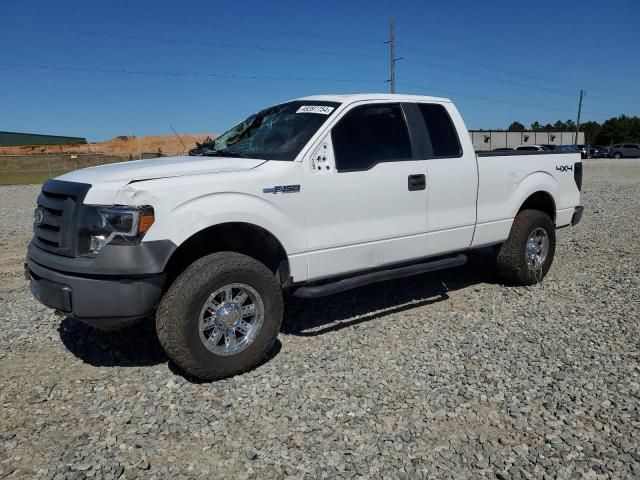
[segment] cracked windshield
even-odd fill
[[[216,156],[254,158],[269,160],[279,160],[292,161],[313,135],[335,110],[339,104],[334,102],[300,101],[294,101],[271,107],[249,117],[210,143],[202,145],[203,149],[198,154],[208,156]]]

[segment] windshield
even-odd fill
[[[201,145],[195,155],[219,156],[254,158],[269,160],[292,161],[320,127],[333,113],[340,104],[335,102],[305,101],[294,101],[268,108],[249,117],[212,141]]]

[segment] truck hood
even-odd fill
[[[266,162],[260,159],[216,157],[175,156],[123,162],[81,169],[64,174],[56,179],[67,181],[92,184],[118,182],[127,184],[133,181],[137,181],[180,176],[250,170]]]

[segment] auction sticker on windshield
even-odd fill
[[[334,109],[334,107],[319,105],[304,105],[300,106],[296,113],[313,113],[327,115],[331,114]]]

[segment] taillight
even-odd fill
[[[578,162],[574,164],[574,180],[579,191],[581,191],[582,185],[583,170],[582,166],[582,162]]]

